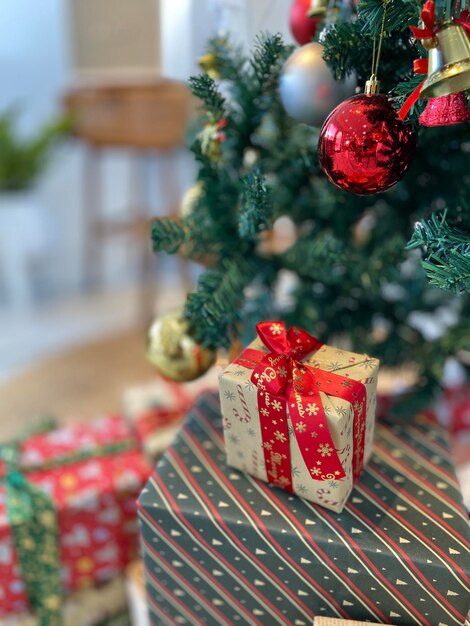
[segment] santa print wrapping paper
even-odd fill
[[[31,437],[20,446],[20,466],[28,480],[50,496],[56,508],[60,535],[61,582],[66,590],[78,589],[96,582],[106,581],[123,571],[128,562],[135,556],[137,539],[136,499],[150,472],[149,467],[132,436],[128,425],[119,416],[104,418],[89,424],[76,424]],[[28,601],[7,516],[6,491],[0,473],[0,617],[27,610]],[[61,460],[71,455],[88,455],[90,450],[115,446],[119,448],[124,443],[122,451],[62,465]]]
[[[315,614],[407,626],[463,626],[468,607],[470,562],[467,519],[461,503],[461,496],[449,457],[448,443],[441,427],[425,418],[394,427],[378,423],[372,459],[356,484],[342,514],[334,513],[226,466],[219,400],[214,394],[201,396],[177,439],[158,464],[138,502],[149,609],[153,625],[180,624],[222,626],[244,625],[265,626],[271,625],[311,626]]]
[[[298,327],[293,327],[287,332],[282,322],[264,322],[257,325],[259,337],[226,368],[219,381],[224,430],[228,464],[263,480],[277,485],[337,512],[341,511],[356,479],[370,456],[374,430],[377,380],[379,361],[366,355],[356,354],[325,345]]]

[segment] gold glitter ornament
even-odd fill
[[[198,62],[199,66],[208,76],[214,80],[218,80],[220,78],[220,74],[217,67],[217,60],[215,54],[211,53],[207,53],[198,58]]]
[[[149,360],[156,368],[161,375],[176,382],[188,382],[201,376],[214,364],[216,357],[216,352],[200,345],[194,340],[188,332],[188,322],[182,318],[182,313],[179,309],[155,319],[148,332],[147,349],[147,356]]]
[[[182,198],[179,210],[180,217],[185,218],[192,214],[195,205],[199,199],[203,190],[203,186],[201,182],[197,181],[190,187],[186,190]]]

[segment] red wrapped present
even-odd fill
[[[164,452],[171,443],[179,430],[184,416],[190,408],[197,396],[202,392],[216,389],[218,382],[218,371],[213,367],[204,377],[190,383],[178,384],[159,377],[149,383],[128,388],[125,392],[123,398],[123,413],[129,420],[138,437],[140,443],[147,455],[154,459]]]
[[[135,501],[151,470],[144,458],[130,428],[121,417],[105,417],[91,424],[75,424],[33,436],[15,446],[3,447],[10,454],[14,448],[15,463],[0,477],[0,617],[25,610],[31,605],[39,610],[58,612],[61,590],[68,591],[111,579],[125,568],[136,552],[137,529]],[[51,626],[56,623],[50,616],[40,622]],[[55,588],[60,577],[59,591]]]

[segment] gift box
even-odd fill
[[[180,385],[161,379],[157,379],[150,383],[134,386],[125,390],[122,403],[123,413],[133,428],[145,452],[149,458],[156,458],[170,445],[179,429],[184,415],[190,405],[190,399],[188,395]]]
[[[136,498],[151,471],[129,427],[122,418],[113,415],[89,424],[76,424],[35,435],[14,446],[3,446],[2,450],[15,450],[15,467],[0,477],[0,616],[26,611],[30,604],[39,610],[44,609],[43,623],[54,624],[47,611],[58,614],[61,593],[109,580],[121,572],[136,553],[137,535]]]
[[[379,363],[376,359],[327,346],[295,326],[287,332],[282,322],[264,322],[257,325],[258,338],[225,369],[219,381],[227,457],[229,465],[338,512],[342,510],[353,485],[371,454],[375,419],[376,392]],[[325,494],[331,482],[335,484],[334,496],[327,498]]]
[[[135,431],[141,445],[148,457],[154,459],[161,455],[172,442],[180,427],[184,416],[197,396],[204,391],[217,389],[218,378],[214,368],[199,380],[183,384],[178,384],[158,377],[150,383],[132,386],[125,390],[123,397],[123,413]]]
[[[441,426],[425,417],[399,426],[377,424],[373,454],[342,513],[335,513],[236,470],[226,465],[219,400],[213,393],[200,398],[174,444],[162,458],[143,490],[138,503],[148,603],[152,624],[262,625],[275,624],[310,626],[315,615],[409,626],[462,626],[468,608],[470,563],[467,519],[450,459],[447,440]],[[325,486],[325,498],[330,498],[336,488],[334,484]]]
[[[150,626],[146,599],[144,577],[144,570],[142,560],[136,560],[127,567],[126,574],[126,586],[129,609],[133,626]]]
[[[127,606],[125,594],[124,577],[121,575],[101,585],[77,591],[68,596],[62,609],[62,626],[101,626],[111,617],[125,611]],[[36,616],[29,612],[6,617],[0,619],[0,626],[38,626],[38,620]]]

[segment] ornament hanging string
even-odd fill
[[[380,31],[377,46],[377,38],[374,36],[373,43],[371,71],[371,75],[370,79],[366,84],[366,93],[369,94],[376,93],[378,85],[378,80],[377,78],[380,60],[382,43],[385,31],[385,23],[387,7],[389,0],[384,0],[383,5],[383,11]]]
[[[380,34],[379,35],[378,47],[377,52],[375,63],[375,67],[373,70],[373,74],[378,75],[379,62],[380,62],[381,49],[384,36],[385,28],[385,23],[387,8],[389,0],[385,0],[383,4],[383,11]],[[374,49],[375,47],[375,39],[374,41]]]

